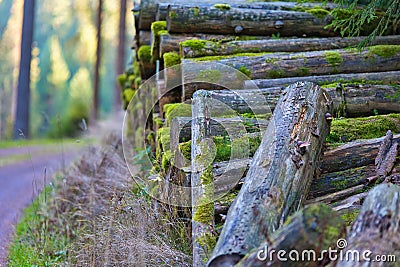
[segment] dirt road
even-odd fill
[[[66,145],[48,145],[21,147],[0,149],[0,159],[7,163],[0,165],[0,267],[6,266],[7,248],[14,232],[14,228],[24,208],[30,204],[39,191],[43,188],[44,182],[44,173],[46,169],[47,184],[55,172],[67,167],[74,158],[78,157],[82,149],[83,145],[70,144]]]

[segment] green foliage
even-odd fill
[[[361,34],[368,35],[360,44],[359,48],[364,47],[369,44],[379,35],[383,35],[386,31],[391,30],[390,27],[397,28],[400,20],[400,7],[399,0],[387,0],[389,1],[372,0],[367,2],[365,7],[361,8],[358,7],[359,1],[343,0],[334,0],[339,5],[331,13],[334,19],[332,23],[327,27],[332,27],[336,30],[339,30],[342,36],[357,36]],[[363,31],[368,27],[367,32]]]
[[[360,139],[369,139],[381,137],[385,135],[388,130],[392,130],[395,134],[400,132],[400,114],[390,114],[388,115],[381,115],[362,118],[334,119],[332,122],[330,134],[327,137],[327,142],[346,142],[355,140]]]
[[[151,58],[151,46],[149,45],[144,45],[140,47],[138,51],[138,57],[140,61],[146,62],[150,62]]]
[[[175,65],[177,65],[181,63],[181,58],[179,54],[175,52],[168,52],[163,55],[164,63],[166,67],[171,67]]]

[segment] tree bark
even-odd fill
[[[400,219],[399,206],[400,208],[400,187],[392,184],[380,184],[370,191],[362,206],[360,213],[353,224],[350,232],[347,236],[347,246],[343,252],[344,256],[349,251],[358,251],[360,256],[360,260],[348,259],[339,260],[335,265],[340,267],[347,266],[397,266],[396,262],[387,262],[375,263],[372,261],[376,255],[395,255],[397,259],[400,257],[400,238],[398,234],[398,227]],[[372,252],[366,257],[370,257],[371,261],[367,261],[362,257],[363,253],[368,250]]]
[[[400,53],[395,53],[382,57],[377,55],[366,49],[360,52],[356,50],[351,50],[340,49],[336,50],[317,51],[290,53],[280,53],[268,54],[257,56],[240,56],[218,59],[220,60],[209,60],[214,63],[218,63],[227,65],[237,69],[241,68],[245,68],[249,71],[251,79],[257,79],[295,77],[314,75],[324,75],[338,73],[344,74],[349,73],[377,72],[394,71],[400,69]],[[302,78],[297,78],[297,81],[302,81]],[[182,62],[191,62],[187,59]]]
[[[400,112],[400,99],[398,96],[398,90],[396,86],[388,85],[366,84],[347,84],[325,89],[331,97],[333,102],[333,115],[340,111],[341,115],[345,113],[346,117],[356,117],[373,115],[377,112],[381,114]],[[265,103],[265,100],[272,112],[275,108],[276,104],[285,87],[270,87],[272,88],[250,89],[240,90],[241,95],[245,96],[245,98],[239,96],[231,90],[219,90],[213,92],[213,97],[229,106],[239,113],[255,113],[260,104]],[[187,89],[184,96],[188,100],[192,97],[193,91]],[[258,95],[254,95],[255,92],[261,93],[266,99],[260,99]]]
[[[338,36],[338,34],[331,29],[325,29],[330,17],[328,15],[323,18],[318,18],[310,13],[293,11],[237,8],[233,7],[222,9],[215,7],[208,7],[185,4],[180,6],[174,5],[169,7],[168,11],[167,24],[168,31],[172,33],[193,33],[197,32],[217,34],[265,35],[279,34],[281,36],[296,36],[300,37],[304,35],[311,36]]]
[[[209,266],[216,266],[220,262],[225,262],[231,266],[251,250],[266,240],[267,236],[278,228],[294,212],[300,207],[305,199],[319,159],[322,146],[329,131],[329,125],[325,117],[330,102],[329,95],[317,86],[310,83],[296,83],[288,87],[286,93],[279,101],[273,115],[273,123],[270,123],[258,150],[254,157],[242,188],[238,196],[229,210],[224,227],[216,245]],[[309,131],[310,127],[318,129],[320,136],[315,136]],[[306,145],[306,141],[310,144],[307,148],[299,146]]]
[[[126,0],[120,0],[120,12],[119,16],[118,39],[117,57],[116,62],[116,74],[118,75],[123,73],[125,68],[125,56],[126,34],[126,18],[127,4]],[[118,83],[119,82],[116,82],[114,92],[114,107],[116,110],[120,110],[122,106],[121,101],[121,89]]]
[[[319,84],[324,83],[330,83],[338,81],[352,81],[356,82],[365,81],[381,81],[397,83],[400,79],[400,71],[388,71],[386,72],[355,73],[345,74],[326,75],[316,76],[297,77],[274,79],[267,79],[249,80],[244,82],[244,88],[252,89],[255,85],[259,88],[266,88],[280,86],[285,86],[292,83],[300,81],[314,82]]]
[[[235,41],[223,43],[215,42],[210,42],[204,43],[205,47],[200,49],[195,49],[189,46],[182,46],[182,56],[185,58],[191,58],[209,56],[234,55],[240,53],[280,52],[300,52],[325,50],[345,48],[357,46],[365,37],[342,38],[343,37],[332,37],[330,38],[305,38],[283,39],[254,40],[240,41]],[[400,45],[400,36],[385,36],[383,37],[377,37],[371,45]]]
[[[97,121],[99,115],[100,95],[100,69],[102,54],[102,39],[101,35],[102,31],[102,18],[103,0],[98,0],[98,7],[96,21],[97,36],[96,56],[96,60],[94,69],[93,102],[92,118],[94,122]]]
[[[32,58],[31,52],[33,40],[35,9],[35,0],[24,0],[24,11],[22,31],[21,50],[21,56],[18,80],[18,84],[17,103],[13,135],[13,139],[29,138],[30,134],[30,84],[31,56]]]
[[[344,237],[346,230],[344,222],[336,212],[327,206],[322,204],[317,204],[308,206],[297,212],[289,219],[289,223],[278,230],[273,235],[269,241],[259,245],[259,247],[245,256],[235,267],[245,267],[250,266],[254,267],[273,266],[322,266],[329,262],[327,255],[320,261],[317,260],[323,250],[327,250],[335,247],[338,239]],[[300,260],[295,261],[291,261],[288,255],[292,250],[297,250]],[[283,256],[289,261],[279,261],[276,253],[281,250],[285,251],[287,255]],[[302,253],[308,251],[316,252],[310,254]],[[303,260],[301,255],[304,255],[304,259]],[[296,258],[295,254],[291,256]],[[317,233],[314,229],[318,229]]]

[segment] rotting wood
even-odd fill
[[[358,45],[365,37],[342,38],[343,37],[333,37],[329,38],[298,38],[258,40],[235,41],[229,42],[203,42],[203,47],[199,48],[199,47],[194,48],[189,45],[181,45],[182,56],[185,58],[191,58],[209,56],[233,55],[239,53],[249,53],[272,52],[300,52],[335,49],[354,47]],[[400,45],[400,36],[384,36],[382,37],[377,37],[371,45]]]
[[[321,260],[318,261],[323,250],[328,250],[335,247],[338,239],[344,237],[346,232],[345,223],[338,214],[328,206],[321,204],[315,204],[306,207],[294,214],[288,219],[289,223],[285,225],[272,235],[268,241],[262,244],[256,249],[247,254],[235,267],[245,267],[250,266],[254,267],[275,266],[323,266],[329,262],[328,255],[324,255]],[[298,252],[298,255],[304,255],[304,260],[299,256],[300,260],[292,261],[288,256],[284,256],[289,261],[279,261],[276,253],[281,250],[285,251],[287,255],[294,250]],[[303,253],[307,251],[312,253]]]
[[[365,200],[358,216],[352,225],[351,232],[346,236],[347,241],[345,249],[341,252],[345,255],[350,251],[358,251],[359,255],[359,260],[352,258],[355,255],[350,255],[350,258],[343,257],[343,260],[339,259],[335,266],[340,267],[348,266],[355,267],[360,266],[397,266],[396,262],[387,261],[382,265],[377,264],[372,261],[376,255],[393,255],[398,259],[400,256],[400,238],[398,234],[398,229],[400,221],[400,197],[400,187],[392,184],[381,184],[371,190]],[[368,262],[362,255],[369,257],[372,260]],[[365,251],[371,251],[367,256]]]
[[[268,235],[275,230],[294,212],[300,207],[305,199],[319,159],[323,143],[329,131],[329,124],[324,115],[329,111],[330,101],[329,95],[317,86],[311,83],[296,83],[288,87],[286,92],[278,103],[273,116],[274,124],[270,122],[261,144],[254,157],[244,183],[235,201],[229,209],[225,224],[214,251],[209,266],[218,266],[222,261],[233,265],[252,249],[264,242]],[[320,133],[319,137],[312,135],[309,130],[310,126],[317,127]]]
[[[396,158],[398,154],[398,141],[393,141],[393,135],[390,129],[388,131],[381,144],[379,148],[377,156],[375,160],[376,171],[376,175],[380,177],[384,177],[388,176],[391,172],[393,168],[396,161]]]
[[[336,82],[345,81],[353,82],[370,81],[384,81],[388,83],[392,82],[398,84],[400,80],[400,71],[389,71],[385,72],[378,72],[356,73],[343,74],[325,75],[315,76],[295,77],[275,79],[265,79],[249,80],[244,82],[244,88],[251,89],[255,86],[259,88],[266,88],[280,86],[286,86],[289,84],[300,81],[314,82],[319,84]]]
[[[198,61],[211,62],[215,64],[224,64],[240,70],[245,68],[251,79],[267,79],[308,76],[313,75],[323,75],[340,73],[343,74],[349,74],[371,72],[378,72],[395,71],[400,70],[400,50],[394,49],[399,46],[391,46],[393,49],[393,53],[389,53],[382,56],[378,50],[383,46],[372,46],[360,51],[356,49],[341,49],[303,52],[287,53],[257,54],[252,55],[220,57],[208,57],[192,59],[183,59],[183,63],[187,62]],[[302,78],[296,78],[296,81],[302,81]]]
[[[168,7],[167,25],[168,31],[172,33],[190,33],[197,32],[208,33],[250,35],[265,35],[280,34],[280,36],[294,36],[301,37],[305,35],[310,36],[337,36],[340,35],[331,28],[326,28],[330,17],[327,10],[325,16],[316,16],[311,13],[304,12],[277,10],[251,9],[237,8],[233,7],[221,9],[214,6],[210,7],[198,6],[187,4],[185,5],[173,5]]]

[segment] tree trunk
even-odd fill
[[[348,117],[368,116],[373,115],[377,112],[381,114],[400,112],[400,104],[397,86],[389,85],[363,84],[348,84],[325,89],[331,97],[333,102],[333,110],[334,114],[339,113]],[[264,95],[271,111],[275,109],[276,104],[285,87],[273,87],[252,90],[240,90],[241,95],[245,96],[245,98],[239,96],[231,90],[219,90],[213,92],[213,97],[226,104],[239,113],[249,113],[256,112],[260,104],[266,101],[253,94],[258,91]],[[185,96],[188,101],[192,96],[192,91],[186,90]],[[252,110],[251,106],[256,108],[256,110]]]
[[[99,114],[99,110],[100,98],[99,100],[100,92],[100,71],[102,51],[102,39],[101,35],[102,29],[102,18],[103,0],[98,0],[98,4],[97,17],[96,24],[97,34],[96,59],[94,71],[94,85],[93,92],[94,90],[93,99],[93,104],[92,117],[94,121],[97,121]]]
[[[325,29],[329,12],[327,11],[325,16],[321,17],[317,17],[310,13],[293,11],[240,8],[231,7],[219,8],[215,6],[211,7],[197,6],[187,4],[179,6],[177,5],[170,6],[168,10],[167,25],[168,30],[172,33],[197,33],[195,32],[224,34],[257,35],[265,35],[279,34],[281,36],[296,36],[300,37],[304,35],[311,36],[338,36],[332,29]]]
[[[330,102],[329,95],[317,86],[310,83],[296,83],[288,87],[286,93],[279,101],[273,115],[273,123],[269,124],[261,144],[254,157],[242,188],[237,198],[229,210],[224,227],[214,250],[210,266],[215,266],[222,261],[233,265],[250,250],[256,247],[266,240],[267,236],[281,226],[289,215],[296,211],[302,204],[305,199],[321,153],[321,149],[329,130],[329,124],[325,118]],[[310,128],[318,130],[320,134],[316,136],[311,133]]]
[[[398,259],[400,256],[400,238],[398,234],[398,229],[400,218],[399,208],[400,206],[400,187],[392,184],[382,184],[377,186],[372,190],[369,193],[361,208],[360,213],[353,224],[350,232],[347,236],[347,245],[342,253],[346,255],[347,252],[354,251],[359,251],[360,260],[348,259],[339,260],[335,265],[340,267],[347,266],[397,266],[398,264],[389,261],[374,264],[375,256],[380,255],[393,255]],[[363,256],[367,250],[371,252],[367,257],[372,260],[368,262]]]
[[[125,55],[126,33],[126,16],[127,6],[126,8],[127,3],[126,0],[120,0],[120,12],[119,16],[118,39],[117,57],[116,62],[116,74],[118,75],[123,73],[125,68]],[[116,83],[114,92],[114,109],[119,110],[121,109],[121,89],[117,81]]]
[[[31,53],[34,28],[35,6],[35,0],[24,0],[24,11],[21,46],[21,56],[18,80],[17,106],[16,111],[13,137],[14,139],[29,138],[30,134],[29,130],[30,126],[30,87]]]
[[[327,254],[321,261],[317,260],[323,250],[328,250],[335,247],[338,239],[344,237],[346,232],[345,224],[339,215],[333,210],[326,205],[318,204],[308,206],[297,212],[288,219],[289,223],[278,230],[273,235],[270,240],[262,244],[255,250],[246,255],[235,267],[245,267],[250,266],[254,267],[273,266],[322,266],[330,261]],[[299,255],[304,255],[304,259],[298,258],[301,260],[292,261],[288,256],[289,252],[293,250],[297,251]],[[284,262],[278,260],[276,252],[283,250],[288,253],[283,257],[289,260]],[[310,253],[303,253],[307,251],[312,251],[316,254]],[[314,229],[318,229],[317,233]]]
[[[300,52],[325,50],[345,48],[357,46],[365,37],[342,38],[343,37],[333,37],[329,38],[306,38],[284,39],[253,40],[228,42],[224,43],[214,42],[204,42],[204,48],[194,48],[188,45],[182,47],[182,56],[185,58],[191,58],[209,56],[234,55],[240,53],[280,52]],[[386,36],[384,37],[377,37],[372,45],[400,45],[400,36]]]
[[[217,60],[210,60],[214,63],[224,64],[238,69],[243,68],[247,69],[252,79],[278,78],[307,76],[312,75],[324,75],[338,73],[352,73],[375,72],[394,71],[400,69],[400,52],[380,56],[372,52],[372,48],[367,48],[360,52],[356,50],[348,50],[342,49],[336,50],[301,52],[293,53],[289,54],[285,53],[279,53],[251,56],[240,56],[224,58]],[[301,77],[295,81],[302,81]],[[191,62],[187,59],[182,62]]]
[[[400,79],[400,71],[386,71],[388,72],[362,73],[339,74],[331,75],[312,76],[300,77],[283,78],[275,79],[265,79],[251,80],[245,81],[244,87],[250,89],[255,87],[253,86],[257,86],[257,88],[266,88],[280,86],[285,86],[292,83],[300,81],[314,82],[319,84],[324,83],[331,83],[339,81],[359,82],[364,80],[365,81],[384,81],[388,83],[392,82],[397,83]]]

